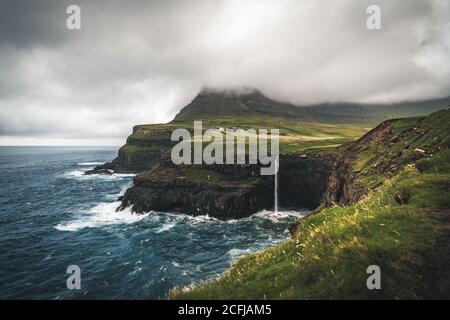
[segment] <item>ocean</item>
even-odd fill
[[[238,220],[222,221],[206,216],[195,217],[167,212],[154,212],[138,215],[128,210],[116,212],[118,198],[132,184],[133,174],[100,175],[84,176],[83,172],[114,158],[118,148],[102,147],[0,147],[0,299],[166,299],[170,289],[174,287],[184,287],[219,276],[224,271],[240,256],[277,244],[289,238],[288,224],[306,215],[308,211],[262,211],[248,218]],[[66,281],[70,274],[66,273],[69,265],[78,265],[81,271],[81,289],[68,290]]]

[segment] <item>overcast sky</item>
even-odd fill
[[[258,88],[270,97],[299,104],[339,101],[396,101],[440,97],[450,94],[450,0],[285,0],[124,1],[113,0],[29,1],[0,1],[0,145],[121,145],[135,124],[167,122],[205,86],[224,88],[245,86]],[[366,28],[366,9],[371,3],[381,6],[382,30],[371,31]],[[67,30],[66,25],[66,7],[74,3],[81,7],[81,30]]]

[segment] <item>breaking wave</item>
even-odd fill
[[[80,166],[95,166],[105,164],[102,162],[82,162],[77,164]]]
[[[129,178],[135,176],[135,174],[122,174],[116,173],[109,175],[100,174],[96,174],[86,175],[84,174],[86,170],[82,170],[76,169],[77,170],[72,170],[65,173],[63,175],[65,178],[81,180],[99,179],[108,180],[120,180],[125,178]]]
[[[159,233],[160,233],[171,230],[173,228],[176,226],[177,222],[169,222],[171,223],[164,224],[154,232]]]
[[[303,218],[307,216],[310,212],[309,210],[299,211],[293,211],[289,210],[281,211],[280,210],[276,212],[267,210],[264,210],[259,212],[252,216],[253,217],[258,217],[270,220],[274,222],[278,222],[286,219],[291,217],[300,218],[298,219]]]
[[[116,224],[131,224],[145,219],[150,214],[138,214],[132,213],[130,207],[122,211],[116,211],[116,209],[120,204],[120,202],[110,202],[108,203],[101,203],[89,210],[85,213],[81,213],[77,219],[64,223],[58,224],[55,228],[61,231],[76,231],[85,228],[93,228]]]
[[[234,259],[251,253],[255,251],[251,250],[252,249],[242,249],[234,248],[230,250],[226,253],[229,255]]]

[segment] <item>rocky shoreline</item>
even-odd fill
[[[273,209],[274,201],[274,176],[259,176],[260,165],[185,165],[177,166],[172,164],[166,152],[157,164],[149,170],[145,170],[137,173],[133,180],[134,184],[119,200],[122,202],[118,210],[131,206],[133,212],[140,213],[152,211],[163,211],[180,212],[195,215],[202,215],[206,214],[221,219],[232,219],[246,217],[264,209]],[[308,152],[301,154],[280,156],[279,185],[279,203],[281,207],[314,209],[322,203],[323,198],[336,156],[333,152]],[[107,174],[113,171],[117,162],[115,161],[97,167],[85,174]]]
[[[121,200],[120,210],[132,205],[132,211],[139,213],[155,210],[181,212],[193,215],[206,214],[216,218],[225,219],[243,218],[264,209],[272,209],[274,204],[274,176],[259,176],[259,165],[212,165],[174,166],[168,161],[162,161],[159,165],[149,171],[137,175],[134,179],[134,186],[128,189]],[[280,169],[279,174],[281,187],[279,191],[280,197],[280,206],[296,208],[316,208],[321,202],[331,170],[333,155],[327,154],[305,155],[280,157]]]

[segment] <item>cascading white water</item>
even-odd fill
[[[275,167],[274,186],[274,212],[277,213],[278,211],[278,179],[279,161],[279,157],[277,156],[275,160]]]

